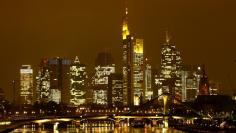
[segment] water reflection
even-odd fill
[[[66,127],[57,127],[56,129],[55,124],[58,126],[60,125],[57,123],[53,123],[51,127],[47,125],[43,126],[40,126],[40,127],[35,124],[21,126],[23,127],[16,129],[15,130],[11,132],[14,133],[54,133],[184,133],[184,132],[177,130],[169,128],[149,127],[140,128],[126,127],[116,127],[112,126],[100,127],[94,127],[90,126],[84,127],[76,127],[75,125],[71,124],[67,124]]]

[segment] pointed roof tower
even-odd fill
[[[124,18],[123,19],[122,32],[122,38],[124,41],[129,34],[130,36],[130,33],[128,27],[128,13],[127,2],[126,0],[125,14]]]
[[[171,38],[170,37],[168,30],[166,30],[165,33],[166,43],[169,44]]]
[[[74,62],[75,63],[81,64],[80,63],[78,56],[76,56]]]

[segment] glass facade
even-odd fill
[[[23,105],[29,105],[33,104],[33,68],[32,70],[31,65],[22,65],[21,69],[20,70],[20,104]]]
[[[181,78],[182,59],[179,51],[177,50],[175,45],[171,44],[170,43],[170,39],[167,32],[166,37],[166,43],[164,43],[161,47],[161,60],[160,75],[156,81],[156,82],[158,85],[159,86],[158,95],[160,95],[164,93],[169,93],[173,95],[180,100],[181,100],[182,95]]]
[[[86,92],[86,81],[87,77],[86,68],[84,64],[81,64],[77,56],[76,57],[73,63],[70,67],[70,105],[73,106],[84,105],[86,102],[86,96],[85,98]]]

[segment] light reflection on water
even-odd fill
[[[177,130],[169,128],[167,130],[166,128],[152,127],[137,128],[129,127],[115,127],[111,126],[105,127],[83,127],[85,128],[80,127],[76,127],[72,125],[67,125],[67,127],[65,128],[61,128],[57,129],[49,128],[37,127],[33,124],[31,125],[24,125],[23,127],[16,129],[10,133],[184,133],[184,132]]]

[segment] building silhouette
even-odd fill
[[[67,105],[69,104],[70,96],[70,74],[69,76],[71,62],[69,59],[57,57],[55,57],[50,59],[49,58],[48,64],[49,62],[50,74],[50,97],[51,97],[50,101],[61,102]]]
[[[199,94],[197,95],[210,95],[209,86],[208,76],[207,76],[205,72],[205,68],[203,68],[203,73],[200,79],[199,86]]]

